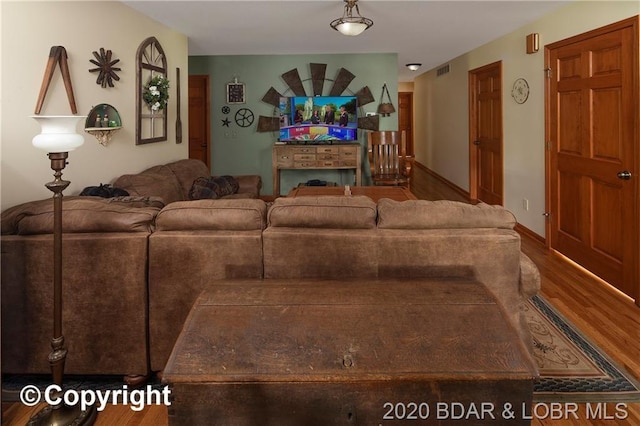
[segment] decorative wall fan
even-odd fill
[[[286,72],[281,75],[288,87],[286,93],[290,91],[296,96],[322,96],[325,81],[332,81],[333,83],[328,96],[340,96],[347,90],[349,85],[356,76],[344,68],[340,68],[334,81],[325,77],[327,64],[310,63],[311,78],[303,80],[301,78],[297,68],[295,68]],[[268,116],[259,116],[257,130],[259,132],[274,132],[280,130],[279,116],[266,117]],[[358,117],[358,128],[369,130],[379,130],[379,115],[372,116]],[[272,87],[271,87],[263,97],[262,101],[271,105],[278,110],[281,97],[285,96]],[[365,86],[353,95],[358,98],[358,106],[361,107],[374,101],[374,98],[368,86]],[[304,82],[311,80],[313,93],[309,95],[305,92]]]

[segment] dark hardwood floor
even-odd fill
[[[563,315],[580,328],[582,332],[629,372],[640,380],[640,309],[632,300],[597,278],[575,266],[557,254],[548,250],[538,239],[525,232],[522,237],[522,250],[538,265],[542,278],[542,293]],[[532,425],[609,426],[640,425],[640,403],[629,403],[624,406],[622,412],[627,418],[615,418],[616,408],[614,404],[607,404],[607,418],[587,420],[585,414],[585,404],[578,404],[577,419],[570,415],[557,419],[533,419]],[[133,425],[156,426],[168,424],[167,407],[155,405],[140,412],[135,412],[124,406],[110,406],[99,415],[96,425]],[[448,184],[422,167],[413,167],[412,191],[419,199],[468,201],[463,191]],[[2,423],[8,425],[23,425],[38,408],[30,408],[18,403],[2,403]]]

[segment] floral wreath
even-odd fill
[[[143,98],[146,103],[152,111],[162,110],[166,107],[169,97],[169,80],[160,75],[150,79],[144,87]]]

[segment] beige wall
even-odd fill
[[[505,195],[505,207],[514,212],[519,222],[544,237],[545,186],[544,141],[544,46],[551,43],[639,14],[640,1],[584,1],[576,0],[535,22],[457,58],[450,61],[452,72],[437,78],[434,69],[416,78],[414,87],[416,152],[417,160],[460,187],[469,190],[468,121],[468,71],[498,61],[503,61],[503,107]],[[525,104],[519,105],[514,102],[510,94],[512,84],[519,76],[528,80],[530,88],[529,98]],[[534,32],[539,33],[541,50],[537,53],[528,55],[525,50],[525,35]],[[523,199],[529,200],[529,211],[523,209]]]
[[[188,55],[187,38],[118,2],[83,1],[79,2],[2,2],[0,3],[1,27],[1,86],[2,90],[0,151],[1,155],[1,193],[2,209],[26,201],[51,197],[51,193],[43,185],[54,178],[46,153],[31,146],[31,140],[40,130],[39,125],[28,116],[33,115],[50,50],[53,45],[63,45],[68,53],[71,78],[79,115],[87,115],[93,106],[103,103],[111,104],[119,111],[124,128],[117,132],[107,147],[100,145],[93,136],[85,134],[85,144],[71,153],[63,177],[72,182],[65,195],[77,194],[86,186],[108,183],[121,174],[140,171],[149,166],[188,157],[187,126],[183,126],[183,144],[175,144],[176,92],[175,69],[181,67],[182,93],[181,111],[183,123],[187,123],[188,102],[186,98]],[[139,44],[149,36],[155,36],[162,45],[168,60],[169,78],[171,82],[169,110],[168,141],[135,146],[136,52]],[[89,61],[100,48],[110,49],[122,70],[113,88],[103,88],[96,83],[97,74],[87,72],[94,67]],[[60,72],[57,68],[46,96],[41,115],[67,115],[71,114]]]
[[[414,88],[414,83],[412,82],[398,82],[398,92],[413,92]]]

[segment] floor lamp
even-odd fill
[[[84,137],[76,132],[77,123],[87,118],[84,116],[32,116],[41,125],[41,133],[35,136],[32,141],[33,146],[45,150],[51,162],[51,167],[54,172],[54,180],[44,185],[53,192],[54,218],[53,236],[54,240],[54,266],[53,285],[54,289],[53,312],[53,336],[51,342],[51,351],[48,358],[51,367],[53,382],[61,388],[63,384],[64,369],[67,353],[62,332],[62,196],[62,192],[71,183],[62,179],[62,171],[67,164],[68,152],[77,148],[84,143]],[[97,414],[94,405],[83,412],[79,405],[69,406],[62,401],[54,405],[48,405],[34,415],[29,421],[28,425],[90,425],[94,423]]]

